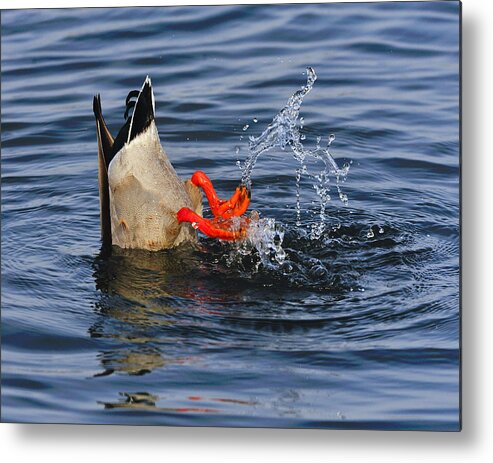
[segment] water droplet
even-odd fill
[[[373,231],[370,227],[370,229],[367,234],[368,239],[369,238],[373,238],[375,236]]]
[[[335,139],[336,138],[335,134],[330,134],[328,138],[328,144],[329,148],[330,146]]]
[[[253,118],[253,122],[256,123],[258,122],[258,119],[257,118]]]
[[[244,131],[245,131],[249,128],[249,124],[247,124],[241,129]]]
[[[384,230],[381,226],[379,229],[379,234],[383,234],[384,232]]]
[[[347,206],[348,202],[348,196],[345,194],[341,192],[339,192],[339,197],[342,203]]]

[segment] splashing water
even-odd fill
[[[317,138],[317,147],[313,150],[306,149],[300,141],[306,138],[299,132],[304,125],[303,117],[299,118],[300,109],[304,98],[312,89],[317,77],[313,68],[307,67],[307,83],[290,97],[285,105],[261,135],[257,137],[250,137],[249,149],[250,154],[243,164],[242,182],[251,188],[251,176],[257,160],[262,153],[279,146],[283,151],[289,146],[295,159],[299,161],[303,170],[305,158],[310,157],[320,159],[325,163],[325,171],[342,180],[346,178],[349,168],[346,164],[341,170],[328,150],[335,138],[335,134],[329,134],[327,148],[320,147],[321,136]],[[347,204],[347,197],[343,197],[342,202]],[[248,128],[247,124],[243,129]]]
[[[260,218],[257,220],[252,221],[248,231],[247,239],[241,243],[237,250],[241,255],[249,255],[254,247],[257,251],[260,259],[256,265],[256,270],[258,270],[261,263],[266,268],[275,268],[283,264],[286,258],[286,253],[282,247],[282,243],[284,238],[284,231],[281,225],[276,222],[274,218]]]
[[[229,266],[241,263],[243,256],[251,256],[253,251],[257,251],[258,260],[254,264],[254,268],[255,272],[259,270],[260,264],[265,268],[275,268],[283,264],[286,257],[286,253],[282,247],[285,232],[281,224],[277,223],[274,218],[260,218],[258,211],[254,211],[250,214],[248,232],[246,238],[232,243],[222,243],[226,246],[231,246],[229,255],[225,261]],[[233,217],[231,220],[231,230],[235,231],[239,231],[245,218],[243,217]]]
[[[249,145],[250,153],[249,157],[244,161],[243,170],[242,181],[246,186],[251,187],[251,178],[253,169],[259,157],[262,153],[275,147],[279,147],[283,150],[289,145],[292,147],[295,158],[301,161],[305,158],[302,145],[300,141],[299,124],[299,113],[302,102],[306,94],[310,92],[316,79],[316,74],[312,68],[307,68],[307,84],[291,96],[283,109],[275,116],[273,120],[262,134],[258,137],[251,137]]]
[[[301,212],[301,181],[303,176],[308,176],[312,181],[314,191],[318,198],[319,206],[318,210],[319,222],[310,224],[310,239],[317,239],[321,237],[326,227],[326,207],[331,198],[329,193],[330,189],[329,185],[331,176],[335,177],[337,190],[339,198],[345,206],[348,202],[348,196],[342,192],[340,186],[346,179],[349,169],[349,164],[339,167],[329,151],[329,148],[335,139],[335,134],[330,134],[325,148],[320,145],[322,137],[317,137],[316,145],[314,149],[305,148],[302,142],[307,137],[299,132],[304,127],[304,119],[299,117],[300,108],[304,98],[311,90],[317,78],[315,71],[312,67],[307,67],[307,83],[293,94],[261,135],[257,137],[249,136],[249,155],[243,164],[237,160],[237,164],[242,171],[242,183],[251,189],[252,182],[252,173],[258,159],[261,154],[274,148],[280,148],[284,151],[289,146],[293,156],[299,163],[295,178],[296,200],[296,227],[302,227]],[[262,219],[250,227],[248,242],[256,248],[264,265],[280,264],[284,261],[285,253],[281,247],[284,234],[274,219]],[[324,167],[316,173],[310,173],[306,162],[306,158],[313,158],[322,161]],[[239,249],[240,253],[246,253],[246,247]],[[249,127],[247,123],[242,130],[246,131]]]

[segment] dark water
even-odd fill
[[[457,430],[459,424],[459,150],[458,2],[408,3],[2,11],[2,420],[48,422]],[[343,189],[350,202],[344,207],[333,188],[327,210],[327,230],[315,241],[305,231],[316,218],[312,183],[305,177],[302,183],[303,228],[295,227],[295,161],[287,151],[272,151],[261,157],[253,173],[253,208],[283,224],[287,262],[280,268],[259,267],[257,255],[238,256],[228,247],[203,238],[198,249],[186,248],[168,252],[116,252],[110,257],[100,255],[95,126],[91,108],[93,94],[101,92],[105,117],[114,133],[123,122],[124,98],[150,74],[155,88],[159,134],[180,176],[186,178],[199,168],[209,173],[223,196],[231,193],[242,175],[235,162],[247,155],[249,135],[257,136],[305,79],[305,66],[314,66],[319,78],[302,106],[307,146],[319,136],[337,135],[331,152],[339,163],[353,161]]]

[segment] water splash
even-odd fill
[[[250,156],[244,161],[242,181],[245,185],[251,187],[251,178],[253,169],[259,157],[262,153],[275,147],[279,147],[283,150],[289,145],[295,147],[300,138],[298,122],[299,111],[304,97],[310,92],[317,77],[312,68],[307,68],[307,84],[290,97],[287,103],[275,117],[262,134],[258,137],[251,137],[249,146],[250,150]],[[295,157],[299,156],[299,150],[293,149]]]
[[[321,146],[322,137],[317,137],[315,149],[308,149],[302,143],[307,137],[301,133],[305,123],[304,118],[299,116],[301,106],[305,97],[312,89],[317,77],[313,67],[307,67],[307,82],[289,98],[286,104],[273,119],[266,129],[257,137],[249,136],[249,155],[243,163],[236,161],[242,172],[242,183],[251,189],[253,171],[259,157],[263,153],[278,147],[282,150],[290,149],[293,156],[299,164],[296,170],[295,183],[296,207],[296,227],[302,228],[301,184],[304,176],[310,178],[318,201],[317,213],[319,221],[310,224],[309,235],[311,239],[319,239],[322,235],[326,228],[326,207],[331,198],[330,193],[330,179],[335,177],[335,183],[340,201],[346,206],[348,202],[348,196],[342,192],[340,185],[346,179],[349,169],[349,163],[340,168],[328,150],[336,138],[334,134],[328,135],[326,147]],[[247,240],[241,244],[238,250],[240,254],[251,252],[252,246],[257,250],[264,266],[275,265],[282,265],[286,256],[281,246],[284,234],[279,225],[272,219],[262,219],[257,221],[252,221]],[[318,170],[313,173],[308,170],[307,157],[323,162],[323,167],[318,163]],[[249,124],[245,124],[241,130],[245,131],[249,128]]]
[[[250,221],[246,238],[242,240],[231,243],[224,243],[226,247],[232,246],[227,261],[228,266],[236,265],[240,263],[244,256],[251,256],[255,251],[259,259],[254,264],[254,270],[258,271],[261,265],[265,268],[276,268],[284,263],[286,254],[282,246],[285,232],[281,224],[277,223],[274,218],[260,218],[258,211],[254,211],[250,214],[249,221]],[[231,218],[232,226],[232,230],[240,229],[243,218],[237,217]]]
[[[251,177],[253,169],[260,154],[275,147],[279,147],[284,150],[287,146],[291,147],[295,158],[302,161],[308,156],[314,157],[323,160],[331,172],[337,175],[347,175],[348,167],[340,169],[330,153],[328,149],[321,149],[320,144],[321,138],[317,138],[317,146],[315,150],[309,150],[305,148],[301,142],[302,137],[299,130],[304,127],[304,119],[299,117],[300,108],[304,98],[312,89],[317,77],[316,73],[312,67],[307,67],[307,83],[290,97],[285,105],[261,135],[257,137],[251,137],[249,146],[250,150],[250,154],[244,164],[244,169],[242,179],[247,185],[251,185]],[[335,139],[335,134],[330,134],[328,140],[327,148],[328,148]],[[248,123],[243,129],[248,128]]]
[[[283,264],[286,258],[286,253],[282,246],[284,235],[284,231],[281,225],[276,222],[274,218],[263,218],[256,221],[253,221],[249,228],[247,239],[242,245],[243,247],[240,252],[251,252],[252,247],[256,249],[260,258],[260,261],[265,268],[276,267]]]

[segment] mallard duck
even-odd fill
[[[155,121],[155,101],[150,77],[146,78],[140,91],[131,91],[126,98],[125,123],[114,139],[111,134],[102,115],[101,99],[99,94],[94,97],[93,108],[96,121],[98,148],[98,172],[100,203],[101,235],[104,246],[116,245],[122,248],[136,248],[150,250],[160,250],[174,247],[186,242],[196,242],[198,229],[210,236],[222,239],[235,239],[244,234],[243,230],[228,230],[230,217],[243,215],[250,201],[250,190],[241,184],[229,200],[222,200],[218,198],[209,178],[201,171],[196,171],[190,180],[182,181],[178,176],[161,144]],[[199,188],[204,189],[215,218],[212,222],[202,217],[202,194]]]

